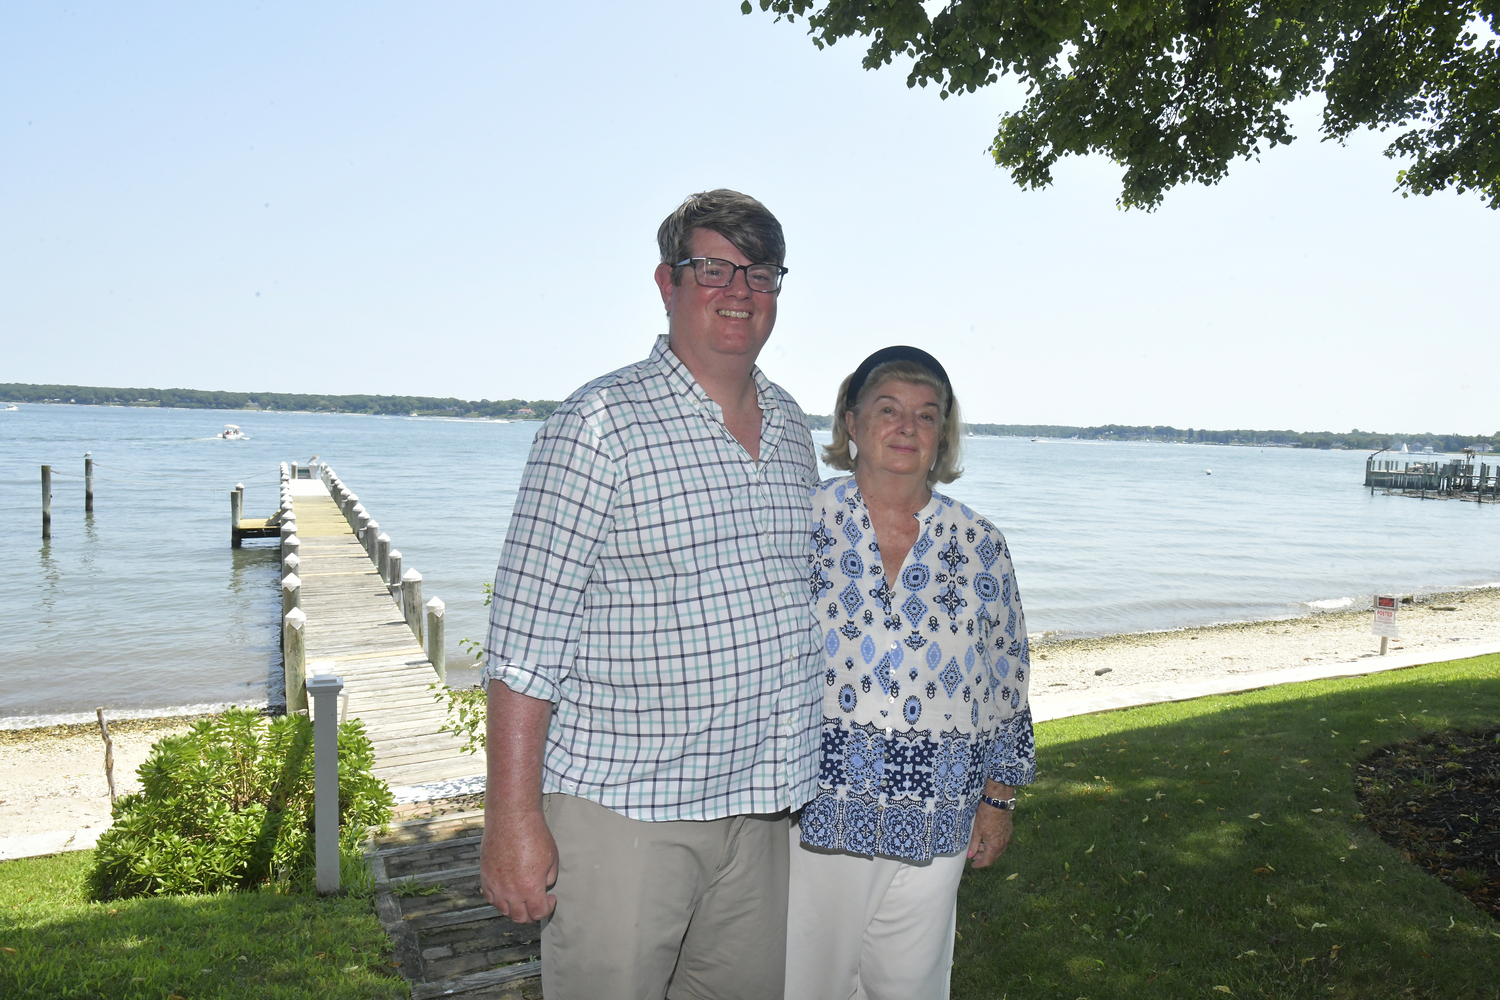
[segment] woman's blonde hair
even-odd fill
[[[942,424],[935,466],[927,473],[927,484],[930,489],[935,483],[950,483],[961,477],[960,454],[962,424],[959,405],[947,386],[933,371],[913,361],[895,360],[881,364],[873,369],[861,387],[853,408],[856,418],[866,403],[885,382],[893,380],[928,386],[936,391],[940,405],[946,408],[946,416]],[[850,456],[850,440],[845,414],[849,412],[847,401],[849,385],[855,373],[850,373],[840,385],[832,419],[832,443],[823,447],[823,463],[833,468],[850,471],[856,469],[858,460]]]

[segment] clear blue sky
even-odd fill
[[[1500,427],[1500,350],[1493,290],[1500,249],[1500,218],[1472,195],[1404,199],[1392,192],[1397,164],[1378,155],[1389,137],[1360,135],[1345,148],[1316,139],[1316,101],[1297,108],[1299,142],[1238,166],[1218,187],[1177,189],[1156,214],[1116,210],[1118,169],[1098,158],[1065,164],[1048,192],[1022,192],[984,154],[1001,112],[1020,103],[1011,83],[950,101],[905,86],[905,67],[863,72],[858,45],[818,52],[798,26],[740,14],[738,0],[623,4],[6,4],[0,21],[0,381],[557,399],[593,376],[643,357],[665,324],[652,280],[657,224],[690,191],[729,185],[760,197],[784,222],[791,270],[763,368],[813,412],[829,412],[836,384],[871,349],[902,341],[925,347],[946,361],[970,420],[1492,433]]]

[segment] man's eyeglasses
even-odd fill
[[[761,292],[773,292],[780,288],[783,276],[788,272],[788,268],[766,263],[755,263],[748,265],[737,265],[727,260],[705,257],[693,257],[678,262],[674,267],[693,265],[697,284],[707,287],[726,287],[732,284],[737,271],[745,271],[747,285],[751,290]]]

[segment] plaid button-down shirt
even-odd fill
[[[799,807],[815,794],[821,704],[819,635],[803,582],[810,517],[809,488],[817,482],[813,443],[803,413],[788,394],[754,370],[762,421],[759,464],[733,437],[714,403],[660,337],[649,358],[581,387],[553,413],[535,437],[500,558],[485,649],[484,683],[497,678],[514,692],[555,703],[545,754],[543,790],[585,797],[629,817],[648,821],[701,820]]]

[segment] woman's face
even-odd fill
[[[941,439],[944,413],[938,391],[924,384],[888,379],[873,389],[857,414],[846,412],[846,425],[858,449],[859,467],[899,475],[925,475],[932,469]]]

